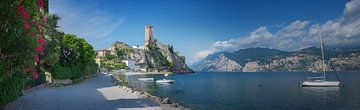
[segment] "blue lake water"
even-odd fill
[[[176,80],[176,82],[172,84],[158,84],[154,82],[137,81],[137,78],[152,77],[156,80],[164,78],[164,75],[135,75],[127,76],[130,85],[139,90],[146,91],[161,97],[168,97],[178,103],[196,110],[248,110],[267,110],[271,109],[282,110],[335,110],[345,110],[360,109],[360,73],[340,73],[339,77],[341,81],[341,87],[300,87],[299,82],[310,76],[319,76],[322,74],[310,73],[289,73],[283,72],[279,73],[273,72],[245,73],[247,72],[231,73],[224,72],[220,73],[213,72],[200,72],[192,74],[174,74],[169,76],[168,79]],[[334,73],[328,73],[328,80],[336,80]]]

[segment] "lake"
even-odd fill
[[[282,110],[286,110],[290,109],[295,110],[317,110],[321,109],[334,110],[341,110],[360,109],[360,73],[339,73],[340,83],[341,87],[300,87],[299,82],[310,76],[319,76],[322,74],[312,73],[298,73],[276,72],[258,72],[254,73],[240,72],[236,73],[224,72],[199,72],[192,74],[172,74],[166,78],[176,80],[176,82],[172,84],[158,84],[154,82],[137,81],[138,78],[152,77],[156,79],[155,80],[164,78],[164,75],[134,75],[126,76],[129,82],[128,85],[142,91],[146,91],[161,97],[168,97],[174,101],[192,109],[197,110],[267,110],[271,109]],[[336,80],[335,74],[332,73],[328,73],[328,80]]]

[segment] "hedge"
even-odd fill
[[[1,82],[0,83],[0,88],[1,86],[0,93],[0,108],[3,108],[6,104],[15,100],[21,95],[22,95],[22,91],[25,83],[23,78],[12,76],[8,77],[3,77],[4,80]]]
[[[84,66],[83,66],[80,64],[78,64],[74,66],[68,67],[64,67],[60,65],[56,65],[53,70],[52,75],[53,78],[56,79],[74,79],[79,78],[84,76],[93,74],[97,73],[98,67],[96,63],[92,64],[91,64]]]

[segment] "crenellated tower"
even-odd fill
[[[153,32],[153,26],[149,25],[148,25],[146,26],[145,27],[145,35],[144,46],[147,47],[150,45],[152,45],[154,43]]]

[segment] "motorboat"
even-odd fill
[[[156,80],[156,83],[174,83],[175,81],[176,80],[172,80],[164,78],[165,79],[160,80]],[[168,77],[170,75],[168,74],[164,74],[164,77]]]
[[[153,81],[155,79],[153,78],[138,78],[139,81]]]
[[[156,80],[156,83],[171,83],[175,82],[175,80],[163,79],[161,80]]]

